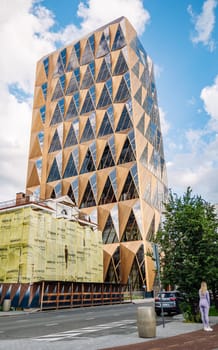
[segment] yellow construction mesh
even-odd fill
[[[47,212],[37,211],[29,207],[0,213],[0,282],[9,283],[21,282],[19,283],[34,282],[44,280],[53,280],[87,282],[103,282],[103,253],[101,236],[101,232],[92,230],[89,226],[82,226],[77,222],[69,221],[63,218],[54,218]]]

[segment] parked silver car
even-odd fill
[[[158,293],[157,297],[155,299],[155,310],[157,315],[160,315],[161,313],[161,305],[162,303],[163,311],[163,312],[167,312],[168,314],[175,313],[177,314],[181,312],[180,308],[180,304],[185,301],[184,295],[178,291],[163,291],[165,292]]]

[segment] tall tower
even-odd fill
[[[31,134],[26,188],[28,193],[32,193],[42,199],[55,198],[66,194],[94,221],[98,222],[104,245],[104,281],[130,283],[136,290],[146,283],[148,291],[152,289],[154,275],[153,270],[153,262],[146,255],[151,240],[158,228],[160,220],[161,204],[167,192],[166,170],[156,90],[151,59],[147,55],[137,36],[136,32],[126,18],[121,17],[79,40],[42,58],[37,64]]]

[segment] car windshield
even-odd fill
[[[177,296],[174,294],[176,293],[171,293],[167,292],[169,293],[162,293],[158,294],[158,297],[161,298],[169,298]]]

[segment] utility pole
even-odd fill
[[[165,326],[165,322],[163,309],[162,294],[161,282],[160,275],[160,261],[159,257],[158,244],[154,243],[153,246],[153,253],[156,264],[156,268],[157,272],[158,282],[160,295],[161,311],[162,321],[163,329]]]

